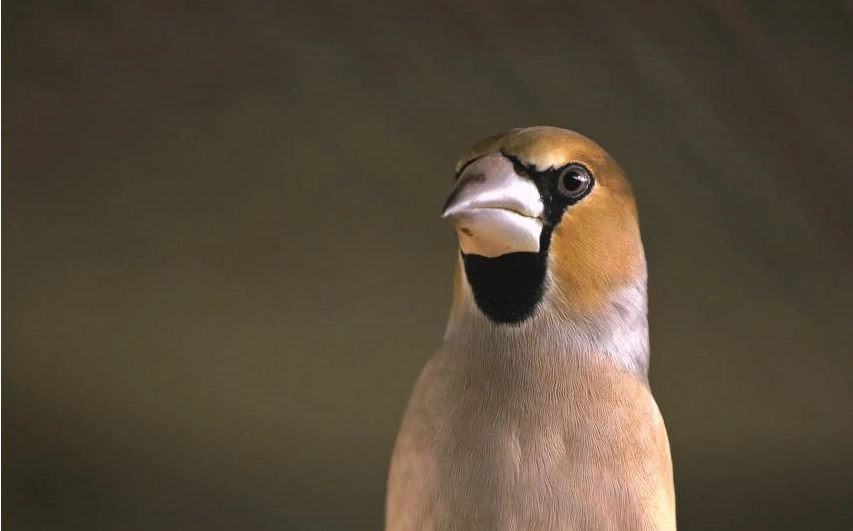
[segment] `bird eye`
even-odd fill
[[[593,181],[592,176],[588,169],[582,165],[577,163],[572,163],[565,167],[559,174],[557,180],[557,188],[559,193],[563,196],[569,199],[575,200],[579,199],[587,193],[590,189]]]

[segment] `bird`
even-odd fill
[[[650,390],[648,374],[647,268],[632,187],[621,168],[603,148],[579,133],[557,127],[539,126],[507,130],[477,142],[456,162],[455,181],[441,215],[454,226],[458,239],[451,309],[443,340],[418,377],[404,414],[390,461],[385,511],[385,530],[670,530],[676,528],[674,482],[669,440],[660,410]]]

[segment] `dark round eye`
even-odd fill
[[[582,197],[590,190],[593,180],[592,175],[586,167],[577,163],[572,163],[565,167],[559,174],[557,178],[557,189],[560,194],[566,198],[576,200]]]

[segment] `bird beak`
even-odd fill
[[[517,175],[511,162],[500,153],[493,153],[480,158],[466,167],[456,183],[443,209],[442,218],[448,219],[456,228],[461,248],[464,253],[493,257],[515,252],[539,252],[544,208],[539,191],[531,180]]]

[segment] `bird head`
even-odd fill
[[[456,182],[441,214],[456,227],[460,248],[454,309],[473,300],[477,309],[495,326],[514,326],[531,320],[546,311],[550,323],[556,316],[576,323],[592,323],[615,312],[626,318],[641,318],[645,324],[645,295],[646,267],[632,189],[621,168],[601,147],[579,133],[552,127],[530,127],[510,130],[479,141],[459,159],[456,168]]]

